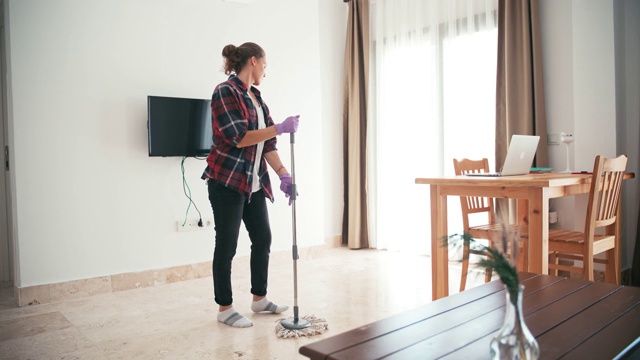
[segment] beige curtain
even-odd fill
[[[500,169],[503,165],[510,139],[513,134],[539,135],[540,139],[534,165],[539,166],[547,166],[548,162],[547,139],[547,131],[544,94],[540,33],[539,0],[499,0],[498,41],[498,50],[496,100],[496,168]]]
[[[352,249],[369,248],[367,188],[366,145],[367,121],[367,91],[369,56],[369,7],[368,0],[351,0],[349,4],[345,57],[344,106],[343,112],[344,132],[344,205],[342,242]]]

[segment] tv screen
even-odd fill
[[[155,96],[148,96],[148,144],[149,156],[159,156],[168,157],[173,156],[186,157],[207,156],[213,143],[210,102],[211,100]]]

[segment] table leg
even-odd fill
[[[529,225],[528,200],[524,199],[517,199],[517,224],[522,225],[527,227],[526,231],[528,232]],[[520,241],[519,245],[523,246],[524,250],[518,253],[517,263],[517,267],[518,271],[528,272],[528,240],[522,237],[518,240]],[[518,235],[524,235],[523,233]]]
[[[528,217],[528,201],[525,199],[517,199],[517,224],[520,225],[527,225],[529,224]]]
[[[529,191],[529,197],[528,201],[529,205],[529,229],[528,252],[528,264],[529,272],[540,274],[548,274],[548,233],[549,193],[549,188],[533,187]]]
[[[448,235],[447,231],[447,197],[440,194],[440,189],[438,185],[430,185],[431,207],[431,245],[432,275],[432,299],[435,300],[448,296],[448,248],[443,241],[444,237]]]

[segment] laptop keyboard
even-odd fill
[[[500,173],[468,173],[463,175],[469,176],[488,177],[500,177],[503,175]]]

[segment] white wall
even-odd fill
[[[574,133],[574,111],[573,100],[574,96],[573,43],[573,12],[572,1],[564,1],[542,0],[540,4],[541,38],[547,123],[547,132],[558,134],[562,132]],[[574,228],[574,222],[575,202],[573,198],[563,198],[551,200],[550,209],[559,212],[559,226],[566,228]],[[566,159],[566,145],[549,145],[549,166],[557,170],[563,170],[567,168]],[[575,145],[569,148],[571,169],[575,169],[574,153]]]
[[[622,153],[632,154],[638,146],[638,133],[622,134],[617,128],[616,96],[624,96],[616,86],[616,52],[614,48],[614,0],[575,0],[569,1],[541,0],[541,21],[545,91],[549,133],[572,132],[576,139],[570,147],[570,162],[572,170],[592,170],[595,156],[601,154],[612,158]],[[582,230],[584,226],[586,195],[552,200],[551,209],[559,211],[559,227]],[[566,166],[565,144],[549,146],[550,165],[557,170],[564,170]],[[629,265],[633,247],[628,244],[633,242],[632,234],[623,234],[623,241],[627,243],[623,250],[623,268]],[[621,135],[629,136],[631,146],[621,150],[618,144]],[[638,66],[634,62],[630,73],[637,77]],[[625,227],[634,228],[637,220],[630,219]],[[637,124],[637,117],[631,116],[629,124]]]
[[[573,2],[573,28],[574,110],[574,128],[575,166],[576,170],[589,170],[593,168],[594,158],[598,154],[610,157],[616,157],[615,69],[613,10],[613,0],[580,0]]]
[[[348,5],[338,0],[319,0],[320,28],[321,83],[322,95],[322,116],[321,120],[323,133],[322,151],[324,155],[322,178],[326,203],[324,209],[324,232],[326,237],[334,237],[340,235],[342,230],[343,205],[344,201],[343,180],[343,103],[344,54],[346,39]]]
[[[341,166],[325,162],[323,148],[334,139],[320,139],[326,121],[332,122],[337,100],[327,100],[324,87],[337,88],[342,81],[335,62],[325,63],[325,58],[342,57],[344,45],[326,43],[344,33],[341,26],[331,27],[317,15],[333,17],[339,24],[347,7],[319,5],[323,1],[263,0],[246,5],[218,0],[19,0],[7,2],[10,22],[10,113],[15,161],[15,222],[18,270],[16,286],[21,287],[207,261],[213,256],[214,232],[177,233],[175,221],[183,219],[188,202],[183,194],[179,158],[151,158],[147,157],[146,95],[209,98],[215,85],[223,80],[221,50],[227,43],[257,42],[266,50],[268,63],[267,76],[260,88],[276,122],[292,114],[301,114],[301,123],[296,142],[296,172],[300,195],[298,203],[298,243],[302,247],[322,244],[326,235],[324,214],[341,211],[341,203],[336,205],[318,165]],[[291,213],[272,173],[277,200],[270,210],[273,239],[272,251],[291,249]],[[212,217],[204,183],[200,178],[205,162],[187,158],[186,175],[195,201],[204,217]],[[279,138],[280,156],[289,165],[288,136]],[[237,256],[249,254],[249,239],[243,230]]]
[[[576,139],[573,144],[575,153],[574,161],[576,170],[592,170],[595,156],[600,154],[609,157],[617,157],[616,151],[615,66],[613,11],[613,0],[581,0],[573,2],[573,35],[574,101],[574,135]],[[575,197],[576,205],[574,228],[583,231],[588,195]]]
[[[570,166],[572,170],[592,170],[595,156],[599,154],[611,157],[616,156],[615,71],[613,41],[613,1],[595,0],[565,1],[543,0],[541,4],[541,22],[545,92],[547,103],[548,133],[568,132],[574,134],[575,140],[570,146]],[[552,200],[551,208],[558,211],[559,222],[557,226],[582,230],[584,226],[586,195],[569,198]],[[557,170],[566,170],[566,145],[549,145],[550,165]]]

